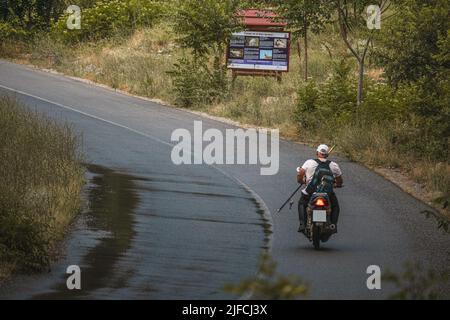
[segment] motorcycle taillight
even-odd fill
[[[319,198],[315,200],[315,205],[319,207],[324,207],[326,206],[326,202],[325,199],[321,198]]]

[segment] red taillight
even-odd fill
[[[322,198],[318,198],[317,200],[316,198],[315,205],[321,207],[322,207],[326,206],[326,203],[324,199]]]

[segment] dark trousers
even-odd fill
[[[302,193],[302,197],[300,198],[298,206],[299,220],[305,224],[306,224],[307,216],[307,206],[310,200],[310,196]],[[338,200],[335,193],[334,192],[329,195],[331,203],[332,210],[331,217],[331,223],[337,225],[340,213],[340,208]]]

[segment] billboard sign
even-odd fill
[[[245,32],[233,33],[229,44],[227,62],[228,68],[240,70],[253,70],[272,71],[287,72],[289,68],[290,32],[274,32],[252,31],[243,31]]]

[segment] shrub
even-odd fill
[[[225,285],[224,290],[225,292],[237,295],[238,297],[247,296],[251,296],[252,299],[259,300],[292,300],[307,296],[310,289],[307,283],[303,280],[295,276],[286,276],[278,272],[277,271],[277,264],[269,254],[265,253],[261,258],[260,270],[258,275],[252,278],[246,279],[236,284],[229,284]]]
[[[356,98],[354,94],[356,90],[355,86],[355,82],[351,73],[352,69],[350,65],[345,60],[341,60],[340,62],[334,64],[334,70],[331,78],[326,80],[320,93],[319,107],[319,111],[328,117],[326,118],[334,118],[339,120],[339,117],[345,117],[356,110]]]
[[[344,61],[335,64],[332,76],[319,87],[313,82],[308,83],[301,86],[299,91],[297,107],[294,115],[301,128],[306,129],[315,129],[328,130],[328,128],[333,128],[338,124],[343,124],[349,121],[352,114],[356,109],[356,99],[354,95],[354,87],[351,75],[351,67]]]
[[[52,253],[55,247],[55,241],[61,237],[65,229],[79,209],[80,205],[80,192],[83,181],[83,173],[78,152],[78,142],[68,126],[61,126],[48,119],[24,109],[13,100],[6,98],[0,98],[0,135],[2,139],[0,145],[0,182],[0,250],[0,261],[9,263],[23,269],[40,269],[48,265]]]
[[[228,81],[226,77],[226,73],[222,70],[218,70],[216,65],[212,73],[209,69],[206,59],[190,59],[182,56],[174,66],[173,70],[169,72],[172,78],[176,104],[182,107],[204,106],[210,104],[215,100],[217,101],[224,97],[228,91]]]
[[[3,41],[7,39],[12,39],[24,38],[28,36],[28,32],[26,32],[23,28],[19,27],[13,27],[11,23],[5,22],[0,22],[0,38]]]
[[[377,83],[372,81],[366,82],[365,98],[363,103],[357,110],[357,118],[364,123],[386,123],[387,121],[391,121],[405,119],[407,112],[406,102],[401,95],[396,95],[392,88],[381,82]]]
[[[314,117],[318,108],[320,93],[316,83],[311,81],[301,86],[299,90],[298,97],[298,101],[297,108],[294,112],[294,117],[301,127],[307,129],[313,129],[319,127],[318,119]]]
[[[318,138],[327,139],[339,143],[349,157],[374,164],[385,164],[397,166],[397,162],[389,156],[369,155],[369,153],[384,153],[393,150],[412,157],[425,160],[445,161],[449,156],[450,116],[450,90],[449,82],[446,78],[438,79],[430,83],[423,80],[413,84],[401,84],[395,89],[382,82],[376,82],[366,79],[364,84],[366,88],[363,102],[358,108],[353,94],[354,90],[352,78],[349,67],[344,61],[335,65],[334,73],[330,78],[319,86],[314,83],[309,83],[300,87],[295,117],[301,129],[306,129]]]
[[[173,8],[174,12],[173,14],[174,30],[180,36],[179,41],[185,48],[191,48],[195,56],[206,56],[212,51],[216,51],[216,56],[220,57],[224,52],[225,46],[230,37],[232,32],[236,31],[241,25],[235,14],[242,4],[239,0],[224,0],[220,1],[214,0],[178,0]]]
[[[161,15],[163,11],[163,4],[157,1],[133,0],[114,0],[110,1],[101,1],[97,3],[92,7],[81,11],[81,30],[68,30],[66,25],[68,14],[63,15],[52,27],[52,31],[54,35],[70,42],[84,40],[93,40],[108,37],[118,33],[130,33],[138,27],[153,25]]]

